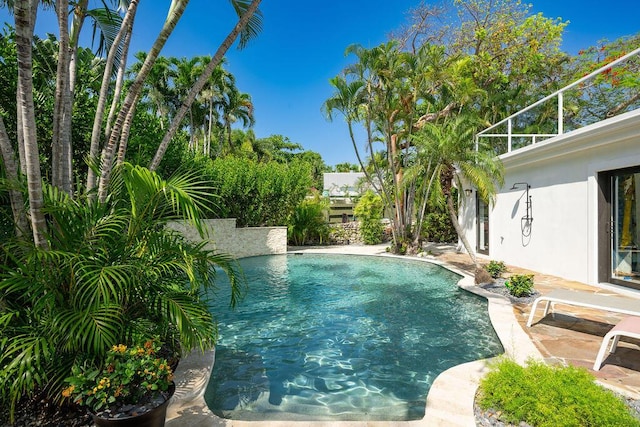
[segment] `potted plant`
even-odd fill
[[[141,345],[137,345],[130,348],[122,344],[114,345],[109,351],[102,366],[97,368],[90,366],[73,366],[72,371],[73,375],[65,380],[70,385],[61,392],[64,398],[72,398],[75,403],[89,407],[96,426],[138,426],[159,427],[164,426],[167,406],[175,388],[172,369],[164,358],[157,356],[160,346],[156,341],[150,340]]]

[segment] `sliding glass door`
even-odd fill
[[[489,212],[488,205],[478,196],[476,191],[477,202],[476,206],[477,210],[477,222],[476,226],[477,230],[477,252],[487,255],[489,254]]]
[[[611,195],[610,199],[611,229],[610,249],[611,253],[611,278],[613,282],[624,284],[633,287],[640,287],[640,168],[611,172],[610,187]]]

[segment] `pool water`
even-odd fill
[[[423,418],[427,394],[434,379],[444,370],[459,364],[500,354],[503,350],[488,317],[486,299],[457,288],[458,275],[431,263],[383,257],[312,254],[295,254],[247,258],[240,261],[249,285],[246,297],[233,311],[228,308],[229,298],[222,291],[228,287],[223,284],[212,309],[219,323],[219,336],[212,375],[204,397],[211,411],[220,417],[242,420],[411,420]]]

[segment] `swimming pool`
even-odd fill
[[[469,361],[496,355],[504,351],[488,319],[486,300],[456,287],[459,276],[439,266],[424,262],[382,257],[306,254],[248,258],[241,260],[250,288],[246,299],[233,311],[227,309],[227,295],[216,295],[220,305],[212,308],[218,317],[220,337],[216,350],[216,359],[205,399],[213,413],[224,418],[247,420],[407,420],[423,418],[426,396],[435,377],[448,368]]]

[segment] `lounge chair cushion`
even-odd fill
[[[640,339],[640,317],[631,316],[625,318],[621,321],[607,333],[603,339],[602,343],[595,361],[593,369],[597,372],[600,368],[606,353],[607,346],[610,340],[613,339],[609,352],[610,353],[615,352],[618,343],[621,336],[629,337],[633,338]]]

